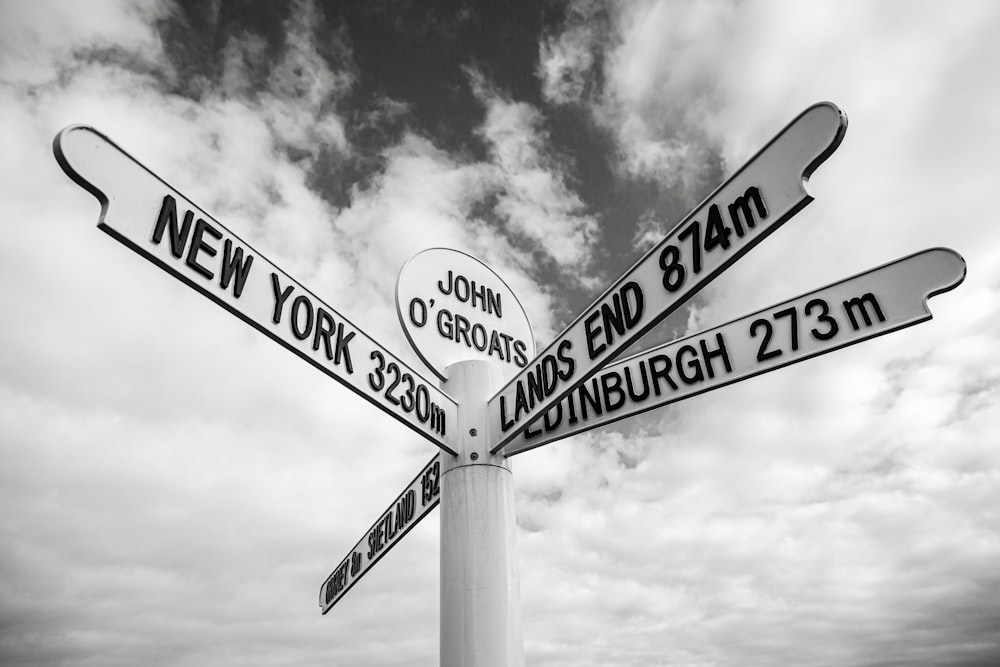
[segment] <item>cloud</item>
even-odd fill
[[[475,95],[486,108],[486,117],[478,131],[488,146],[497,184],[497,210],[508,229],[519,237],[535,244],[551,258],[560,269],[582,280],[586,278],[588,258],[596,238],[597,222],[579,197],[568,185],[565,166],[547,150],[547,138],[540,113],[527,103],[509,100],[495,90],[477,70],[470,68],[467,72]]]
[[[587,285],[611,269],[601,263],[601,219],[586,206],[570,160],[554,148],[552,126],[561,108],[582,109],[613,137],[620,181],[661,179],[698,191],[714,159],[732,171],[807,104],[829,97],[852,118],[847,139],[809,184],[817,200],[720,277],[679,329],[713,325],[925,247],[954,246],[970,263],[965,284],[931,300],[933,321],[514,458],[525,643],[532,664],[987,664],[996,659],[998,526],[1000,341],[1000,239],[992,223],[997,89],[988,85],[999,16],[994,4],[830,3],[575,3],[566,12],[566,27],[540,36],[539,103],[512,99],[471,69],[467,79],[482,106],[482,156],[448,151],[409,123],[406,100],[360,101],[351,39],[318,5],[299,4],[267,32],[219,31],[217,61],[188,86],[162,25],[182,20],[173,4],[104,2],[80,12],[58,3],[18,3],[0,20],[0,104],[6,110],[0,233],[0,293],[5,309],[0,361],[0,663],[172,664],[307,664],[321,657],[345,664],[432,664],[437,654],[437,521],[432,517],[418,527],[325,618],[315,606],[318,584],[432,454],[428,444],[95,229],[97,202],[63,175],[51,157],[51,137],[71,121],[93,124],[391,349],[417,364],[397,325],[391,286],[404,259],[433,244],[469,251],[497,270],[523,300],[540,341],[552,335],[563,297],[557,284]],[[327,162],[347,164],[365,150],[376,166],[355,180],[325,172]],[[364,147],[352,129],[368,121],[386,132]],[[650,216],[635,236],[641,244],[669,222]]]
[[[607,7],[589,0],[570,3],[565,29],[546,37],[540,48],[539,74],[546,99],[557,104],[578,103],[589,109],[595,122],[615,135],[619,150],[618,167],[623,177],[654,179],[668,185],[680,184],[692,196],[703,190],[706,167],[715,148],[705,132],[702,119],[715,103],[709,69],[715,62],[708,57],[713,50],[703,42],[714,34],[705,28],[720,21],[728,11],[725,4],[607,3]]]
[[[51,82],[71,63],[74,50],[86,47],[98,49],[111,47],[130,54],[139,62],[155,62],[161,55],[160,44],[154,28],[155,21],[164,18],[169,11],[167,4],[154,0],[136,2],[128,0],[99,0],[88,5],[86,13],[58,1],[41,0],[37,2],[14,2],[5,7],[3,24],[0,28],[0,41],[3,45],[5,57],[0,67],[0,78],[9,85],[27,87]]]
[[[539,44],[539,60],[536,74],[542,83],[541,94],[548,101],[560,104],[583,101],[593,90],[599,69],[599,57],[602,52],[608,29],[605,13],[600,0],[585,0],[567,4],[565,17],[557,32],[545,35]]]

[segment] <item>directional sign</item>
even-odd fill
[[[433,248],[418,253],[402,267],[396,284],[396,306],[401,324],[415,351],[434,373],[443,380],[447,379],[446,367],[456,362],[473,359],[492,361],[502,368],[509,379],[535,355],[533,335],[525,311],[507,284],[486,265],[469,255],[452,249]]]
[[[962,257],[952,250],[939,248],[917,253],[717,327],[662,345],[608,366],[581,385],[516,436],[503,450],[509,456],[628,417],[931,319],[927,298],[954,288],[962,282],[967,268]]]
[[[455,402],[267,259],[96,130],[83,126],[70,126],[55,137],[55,156],[66,174],[100,201],[102,208],[97,226],[125,245],[212,300],[450,453],[448,428],[456,424],[457,407]]]
[[[326,579],[320,589],[319,602],[323,614],[327,613],[348,590],[411,529],[440,502],[441,453],[434,457],[372,526],[350,552]]]
[[[839,146],[847,126],[846,116],[833,104],[820,103],[805,110],[672,230],[586,310],[536,358],[488,402],[496,452],[544,412],[616,356],[811,201],[804,184],[815,169]]]

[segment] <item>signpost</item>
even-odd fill
[[[664,344],[605,367],[521,432],[502,451],[509,456],[573,435],[891,332],[931,319],[927,298],[954,288],[965,278],[965,261],[952,250],[938,248],[917,253],[719,326]]]
[[[430,461],[372,526],[321,585],[319,604],[325,615],[356,582],[440,502],[441,453],[438,453]]]
[[[444,385],[438,389],[96,130],[71,125],[56,137],[54,149],[61,168],[102,203],[98,227],[433,442],[440,450],[321,584],[319,604],[324,614],[434,506],[441,505],[441,665],[448,667],[523,666],[514,499],[510,455],[930,319],[927,298],[958,286],[965,276],[965,262],[956,252],[940,248],[923,251],[719,326],[610,364],[615,357],[811,201],[803,183],[838,146],[846,132],[847,119],[835,105],[824,103],[809,107],[677,225],[536,357],[529,320],[508,285],[483,263],[458,251],[436,248],[419,253],[403,267],[396,287],[397,313],[412,347]]]
[[[803,185],[816,168],[838,147],[846,131],[847,117],[834,105],[823,102],[805,110],[683,220],[575,320],[547,348],[490,400],[491,421],[499,436],[493,451],[499,450],[528,425],[668,315],[812,200]]]
[[[79,125],[66,128],[55,137],[54,152],[65,173],[100,201],[102,208],[98,226],[114,238],[213,301],[448,452],[455,453],[449,442],[448,426],[456,423],[457,406],[454,401],[250,246],[95,129]]]

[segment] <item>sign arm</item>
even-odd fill
[[[503,454],[510,456],[765,373],[930,320],[929,298],[957,287],[965,279],[966,263],[958,253],[945,247],[921,251],[715,327],[663,344],[609,365],[594,375],[589,387],[585,383],[533,422],[507,445]]]
[[[53,141],[56,160],[71,179],[97,198],[101,206],[98,228],[197,291],[449,453],[454,454],[447,428],[457,423],[457,404],[453,399],[258,252],[100,132],[87,126],[75,125],[62,130]]]
[[[326,614],[369,569],[391,550],[393,546],[437,506],[440,501],[441,456],[438,452],[379,518],[327,578],[320,588],[319,603],[322,613]]]

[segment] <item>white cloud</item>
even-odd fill
[[[597,237],[597,223],[580,198],[567,184],[564,168],[547,150],[547,136],[541,125],[541,117],[538,111],[526,103],[509,100],[499,93],[476,70],[469,70],[469,77],[477,98],[486,106],[486,118],[479,132],[489,146],[492,163],[496,167],[497,209],[512,232],[536,244],[553,259],[562,270],[586,283],[589,257]]]
[[[601,3],[597,0],[582,0],[566,6],[567,17],[561,29],[555,34],[545,36],[539,46],[539,60],[537,73],[542,85],[542,95],[546,100],[562,104],[582,101],[587,93],[597,64],[595,55],[602,48],[603,28],[601,20]]]
[[[78,6],[56,0],[14,0],[5,4],[0,23],[0,42],[3,46],[4,58],[0,66],[0,80],[21,87],[50,83],[69,63],[73,50],[85,47],[95,49],[112,47],[129,52],[138,62],[156,62],[161,53],[159,40],[153,28],[153,22],[166,15],[170,6],[159,0],[94,0],[82,12]]]
[[[433,452],[428,444],[94,229],[98,204],[60,172],[49,149],[53,134],[69,122],[91,122],[389,347],[410,357],[395,320],[391,283],[404,259],[431,244],[468,250],[495,268],[523,300],[540,339],[552,334],[551,296],[527,276],[538,255],[587,280],[596,227],[544,135],[543,109],[507,99],[479,82],[489,161],[455,157],[412,132],[384,152],[385,168],[340,211],[308,187],[318,144],[348,152],[343,122],[329,103],[351,87],[350,68],[323,68],[301,16],[265,90],[248,86],[259,45],[250,37],[230,42],[223,85],[197,101],[163,93],[150,73],[170,70],[150,23],[167,9],[155,4],[92,4],[83,14],[60,4],[23,3],[3,12],[0,64],[5,150],[0,153],[0,293],[6,312],[0,332],[0,614],[3,663],[202,664],[307,664],[321,657],[346,664],[432,664],[437,655],[437,524],[432,515],[325,618],[314,604],[321,580]],[[597,101],[595,115],[618,133],[626,166],[637,174],[681,179],[717,144],[732,170],[808,103],[829,97],[852,117],[847,139],[813,179],[816,201],[719,279],[688,325],[709,326],[921,248],[952,245],[969,259],[967,283],[931,301],[934,321],[691,400],[612,430],[554,444],[515,458],[525,643],[531,664],[972,664],[996,658],[997,588],[1000,401],[1000,240],[992,222],[997,88],[990,85],[998,16],[993,4],[749,3],[686,5],[645,2],[612,7],[605,53],[608,97]],[[551,101],[584,103],[591,33],[547,36],[541,65]],[[505,229],[469,218],[475,201],[496,192]],[[101,45],[120,48],[134,64],[73,60],[73,52]]]
[[[657,179],[668,185],[681,184],[690,197],[704,187],[701,173],[713,149],[705,132],[704,117],[714,106],[713,67],[719,62],[710,42],[722,39],[717,27],[731,10],[723,3],[669,3],[649,2],[611,3],[608,9],[611,35],[601,35],[600,7],[588,0],[570,4],[567,29],[544,40],[540,52],[539,74],[547,100],[557,103],[584,103],[591,109],[594,120],[611,132],[619,144],[619,169],[628,176]],[[582,94],[586,84],[599,80],[602,86],[586,97]]]

